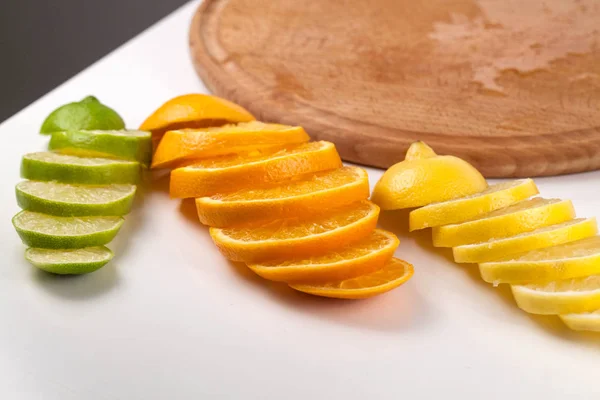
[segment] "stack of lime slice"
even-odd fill
[[[80,109],[85,101],[61,107],[63,114],[64,108],[74,104],[78,107],[72,118],[49,124],[47,119],[44,125],[60,129],[66,120],[69,124],[65,131],[45,132],[51,134],[50,152],[27,153],[22,159],[21,174],[26,180],[16,185],[17,202],[22,209],[11,221],[24,244],[29,246],[24,256],[31,264],[43,270],[58,274],[80,274],[92,272],[107,264],[113,257],[112,251],[105,246],[115,237],[124,221],[123,216],[131,210],[136,190],[135,184],[140,183],[142,168],[150,164],[152,152],[151,133],[142,131],[116,130],[93,130],[98,129],[121,128],[120,124],[112,124],[97,117],[97,124],[89,124],[91,112],[98,114],[98,103],[86,114]],[[78,126],[91,130],[77,130]],[[81,122],[72,120],[81,117]]]

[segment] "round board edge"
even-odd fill
[[[303,126],[314,139],[334,142],[342,158],[346,161],[378,168],[386,168],[403,160],[406,151],[411,143],[418,140],[426,141],[438,154],[449,154],[463,158],[475,166],[486,178],[500,178],[550,176],[583,172],[600,169],[600,126],[576,131],[552,133],[513,138],[480,138],[450,137],[436,133],[403,131],[395,137],[383,139],[375,136],[363,135],[355,144],[344,138],[346,134],[361,130],[361,126],[374,126],[364,121],[353,121],[307,106],[301,101],[287,93],[262,90],[244,90],[244,84],[252,85],[252,79],[241,80],[233,78],[232,74],[225,71],[208,49],[203,28],[203,19],[211,16],[230,0],[205,0],[195,12],[190,25],[189,36],[190,56],[197,74],[211,92],[243,106],[259,119],[271,122]],[[378,125],[378,129],[399,132]],[[551,146],[539,146],[540,142],[551,143]],[[217,35],[212,31],[216,46]],[[335,125],[327,123],[335,118]]]

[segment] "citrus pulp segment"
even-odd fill
[[[562,320],[570,329],[578,331],[585,331],[600,332],[600,309],[595,311],[586,313],[571,314],[559,315]]]
[[[321,172],[262,188],[250,188],[228,193],[218,194],[208,197],[197,198],[196,203],[199,219],[203,224],[215,227],[224,227],[260,219],[264,219],[267,215],[273,219],[308,216],[323,209],[324,206],[334,208],[368,198],[369,194],[368,175],[364,169],[356,167],[343,167],[337,169]]]
[[[61,153],[85,157],[102,157],[115,158],[139,162],[145,166],[149,166],[152,158],[152,150],[151,133],[147,131],[125,130],[114,130],[108,131],[92,130],[88,131],[84,130],[73,130],[75,131],[53,132],[49,144],[49,149],[54,150]]]
[[[307,283],[299,284],[290,284],[290,287],[296,290],[313,295],[324,297],[347,299],[362,299],[372,297],[389,291],[399,286],[407,281],[413,274],[414,270],[412,265],[405,261],[395,258],[393,258],[386,263],[382,269],[360,276],[354,278],[318,284],[311,284]]]
[[[254,151],[254,150],[288,146],[308,142],[310,138],[302,127],[276,124],[271,124],[255,121],[233,125],[227,125],[220,127],[214,127],[202,129],[190,129],[167,131],[164,135],[157,148],[152,161],[152,168],[163,168],[172,166],[176,163],[191,159],[201,159],[231,154],[235,154]]]
[[[118,216],[127,214],[132,206],[136,189],[136,185],[126,184],[117,184],[97,186],[91,185],[80,185],[66,184],[50,181],[23,181],[16,185],[16,195],[19,206],[26,210],[53,215],[62,216]]]
[[[598,231],[595,217],[587,219],[577,219],[565,222],[560,224],[539,228],[535,230],[510,237],[492,240],[485,242],[454,247],[453,250],[454,260],[459,263],[477,263],[491,261],[533,250],[550,247],[594,236]]]
[[[517,203],[505,208],[483,215],[476,219],[458,224],[447,225],[433,228],[433,245],[437,247],[451,247],[484,242],[496,238],[503,238],[513,236],[542,227],[557,224],[571,220],[575,217],[575,212],[571,201],[552,199],[535,198]]]
[[[545,282],[600,274],[600,236],[594,236],[582,240],[544,249],[535,250],[516,257],[509,257],[490,262],[486,262],[479,265],[482,278],[488,283],[508,283],[517,284],[535,282]]]
[[[75,274],[82,274],[94,272],[105,265],[113,258],[113,254],[111,250],[103,246],[74,249],[54,249],[28,248],[25,252],[25,258],[33,265],[42,270],[56,274],[66,275]]]
[[[434,203],[425,206],[411,211],[409,215],[409,219],[410,231],[427,228],[463,222],[474,219],[484,214],[504,208],[538,194],[538,190],[533,180],[528,179],[502,183],[490,186],[482,192],[459,198],[442,202]]]
[[[330,209],[309,217],[259,221],[237,227],[227,228],[210,228],[211,237],[224,256],[231,260],[252,263],[268,260],[303,257],[322,254],[341,248],[351,243],[355,243],[368,236],[375,228],[380,208],[368,201],[361,201],[356,203],[335,209]]]
[[[392,233],[382,230],[376,229],[369,236],[358,242],[344,246],[330,253],[314,256],[301,255],[297,257],[274,261],[267,261],[262,263],[248,264],[249,268],[263,278],[275,281],[292,282],[327,282],[344,280],[366,274],[382,268],[392,257],[399,244],[398,238]]]
[[[311,142],[291,148],[252,156],[234,155],[198,161],[191,165],[175,169],[171,172],[170,189],[171,196],[175,198],[200,197],[210,196],[220,193],[234,192],[243,189],[262,187],[273,183],[287,180],[301,175],[338,168],[342,166],[341,160],[334,145],[329,142]]]
[[[587,276],[589,277],[576,278],[540,284],[516,285],[512,285],[512,291],[518,306],[525,311],[534,314],[556,315],[588,312],[600,309],[600,275]]]
[[[140,180],[140,166],[138,162],[102,158],[80,157],[50,152],[29,153],[23,157],[21,167],[21,176],[26,179],[41,181],[56,181],[64,183],[97,184],[136,183]]]
[[[223,125],[227,123],[248,122],[256,119],[249,112],[242,107],[219,97],[202,94],[188,94],[175,97],[169,100],[162,105],[147,118],[142,124],[139,129],[152,131],[154,138],[159,139],[165,131],[175,129],[214,126]]]
[[[31,247],[43,248],[64,249],[90,247],[103,245],[111,241],[117,234],[123,222],[123,218],[114,216],[61,217],[28,211],[21,211],[13,217],[12,222],[23,243]]]

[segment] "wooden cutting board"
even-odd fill
[[[214,93],[241,104],[262,120],[301,125],[316,139],[333,141],[346,161],[384,168],[402,160],[409,143],[424,140],[440,154],[453,154],[471,161],[486,177],[518,177],[563,174],[600,168],[600,5],[597,0],[431,0],[425,1],[403,0],[205,0],[192,21],[190,33],[191,54],[198,74]]]

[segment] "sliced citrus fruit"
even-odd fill
[[[56,109],[45,119],[39,133],[48,134],[55,132],[82,129],[99,129],[103,130],[114,129],[124,129],[125,125],[124,121],[116,111],[101,103],[98,99],[93,96],[88,96],[79,102],[74,102],[66,104]]]
[[[239,105],[218,97],[204,94],[187,94],[172,98],[162,105],[147,118],[141,125],[139,129],[152,131],[153,137],[160,138],[164,132],[175,129],[192,128],[201,128],[211,126],[218,126],[230,123],[244,122],[256,120],[249,112]]]
[[[535,230],[507,238],[493,239],[487,242],[473,244],[454,247],[453,252],[455,261],[459,263],[477,263],[491,261],[533,250],[550,247],[590,237],[596,235],[598,231],[595,217],[586,219],[577,219],[565,222],[560,224],[539,228]]]
[[[485,214],[476,219],[458,224],[454,224],[433,228],[433,244],[437,247],[451,247],[483,242],[496,238],[503,238],[534,230],[538,228],[568,221],[575,217],[575,212],[571,201],[565,201],[557,199],[549,199],[535,198],[528,200],[522,201],[511,206]]]
[[[364,169],[356,167],[344,167],[336,169],[304,176],[299,179],[287,181],[263,188],[249,188],[230,193],[219,194],[209,197],[196,198],[196,203],[199,219],[203,224],[215,227],[224,227],[260,219],[264,219],[266,215],[273,219],[308,216],[322,209],[324,205],[333,208],[368,198],[369,194],[368,175]]]
[[[65,154],[87,157],[113,157],[128,160],[137,161],[146,166],[150,164],[152,156],[152,149],[151,134],[147,131],[125,130],[116,130],[106,131],[94,130],[90,131],[80,130],[74,131],[54,132],[49,143],[49,149]]]
[[[540,284],[512,285],[512,291],[518,306],[525,311],[534,314],[541,314],[552,315],[578,313],[593,311],[600,309],[600,275],[594,275],[592,276],[556,281]]]
[[[332,252],[316,256],[302,256],[294,258],[276,261],[269,261],[257,264],[249,264],[248,267],[263,278],[275,281],[294,282],[320,282],[337,281],[352,278],[372,272],[382,268],[392,257],[395,250],[399,244],[398,238],[392,233],[377,229],[364,239],[360,241],[343,247]]]
[[[277,259],[301,257],[323,254],[343,247],[351,243],[355,243],[368,236],[375,228],[380,208],[366,200],[357,203],[326,211],[308,218],[292,218],[255,222],[232,228],[210,228],[210,233],[219,250],[228,258],[235,261],[254,262]]]
[[[52,249],[28,248],[25,253],[25,259],[38,268],[48,272],[64,275],[71,274],[82,274],[94,272],[108,263],[113,257],[112,251],[104,246],[75,249]]]
[[[376,184],[372,196],[372,201],[379,205],[383,210],[391,210],[418,207],[437,202],[453,199],[480,192],[487,188],[487,183],[481,174],[471,165],[462,159],[452,156],[439,156],[428,146],[422,142],[416,142],[411,145],[406,155],[405,160],[390,167]]]
[[[427,228],[463,222],[474,219],[486,213],[504,208],[538,194],[538,190],[532,179],[524,179],[515,181],[502,183],[490,186],[485,190],[479,193],[443,202],[433,203],[414,210],[410,212],[409,217],[410,231]]]
[[[385,264],[383,268],[378,270],[358,277],[325,283],[315,284],[291,284],[290,287],[296,290],[313,295],[332,298],[349,299],[362,299],[372,297],[389,291],[401,285],[411,278],[414,272],[413,266],[407,262],[396,258],[393,258]]]
[[[252,150],[286,146],[308,142],[310,138],[302,127],[276,124],[268,124],[256,121],[252,121],[235,125],[227,125],[220,127],[197,129],[174,130],[166,132],[156,150],[152,163],[152,168],[163,168],[172,166],[176,163],[189,159],[199,159],[231,154],[235,154],[252,151]]]
[[[559,316],[567,326],[571,329],[578,331],[585,331],[600,332],[600,309],[595,311],[586,313],[569,314],[561,315]]]
[[[553,247],[531,251],[520,256],[503,258],[499,260],[480,264],[480,271],[483,279],[490,283],[517,283],[544,282],[600,274],[600,236],[588,238]]]
[[[94,158],[80,157],[50,152],[29,153],[23,157],[21,167],[21,174],[23,178],[40,181],[56,181],[64,183],[97,184],[126,183],[137,183],[140,179],[140,166],[138,162],[100,158]]]
[[[100,246],[109,242],[115,237],[124,221],[122,217],[110,216],[78,217],[59,217],[28,211],[22,211],[13,217],[12,222],[23,242],[30,247],[64,249]]]
[[[226,193],[248,188],[255,188],[282,181],[305,174],[338,168],[342,166],[341,160],[334,145],[329,142],[320,141],[302,144],[295,147],[267,153],[250,156],[228,156],[198,161],[188,166],[175,169],[171,172],[170,189],[171,196],[175,198],[200,197],[209,196],[219,193]]]
[[[64,184],[51,181],[23,181],[16,185],[16,195],[19,206],[26,210],[60,216],[117,216],[127,214],[131,208],[136,190],[136,186],[129,184],[119,184],[96,186]]]

